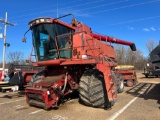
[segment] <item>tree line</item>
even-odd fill
[[[149,54],[158,44],[159,43],[157,43],[153,40],[148,40],[145,45],[146,47],[146,51],[147,49],[148,56],[144,56],[144,53],[139,49],[138,49],[135,51],[130,51],[132,50],[128,47],[120,45],[116,45],[114,46],[117,59],[119,65],[131,65],[135,66],[135,69],[140,70],[142,70],[144,67],[146,63],[150,61]]]
[[[27,64],[26,63],[26,58],[24,58],[24,53],[20,51],[12,51],[11,53],[10,51],[6,57],[5,68],[8,68],[10,64],[21,65]],[[2,69],[2,63],[1,61],[0,66]]]
[[[115,47],[115,51],[117,59],[119,65],[131,65],[135,66],[135,68],[139,70],[143,69],[144,65],[144,64],[146,61],[147,60],[144,56],[141,50],[138,49],[137,51],[131,51],[131,49],[127,47],[127,48],[123,46],[119,45]]]

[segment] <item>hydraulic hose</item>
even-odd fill
[[[64,84],[64,86],[62,92],[63,94],[66,88],[67,83],[67,79],[68,73],[66,73]]]

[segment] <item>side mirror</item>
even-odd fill
[[[26,34],[30,29],[26,31],[24,35],[24,38],[22,38],[22,42],[26,42],[26,38],[27,39],[25,36]]]
[[[77,26],[77,22],[75,18],[73,18],[71,23],[73,27],[74,26]]]
[[[22,42],[26,42],[26,38],[22,38]]]

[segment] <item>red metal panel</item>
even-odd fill
[[[98,64],[96,65],[97,69],[98,69],[104,74],[104,78],[106,87],[106,91],[108,96],[108,98],[110,102],[117,98],[117,93],[116,95],[113,91],[117,89],[115,87],[117,86],[113,84],[112,86],[111,83],[115,83],[114,82],[112,78],[110,67],[103,64]]]

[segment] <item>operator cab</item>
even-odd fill
[[[71,49],[72,45],[72,41],[74,30],[74,28],[59,21],[60,20],[55,20],[51,18],[38,18],[40,19],[36,19],[30,22],[29,21],[30,28],[32,31],[33,46],[35,51],[37,61],[43,61],[56,59],[65,58],[71,58],[72,56],[72,51]]]

